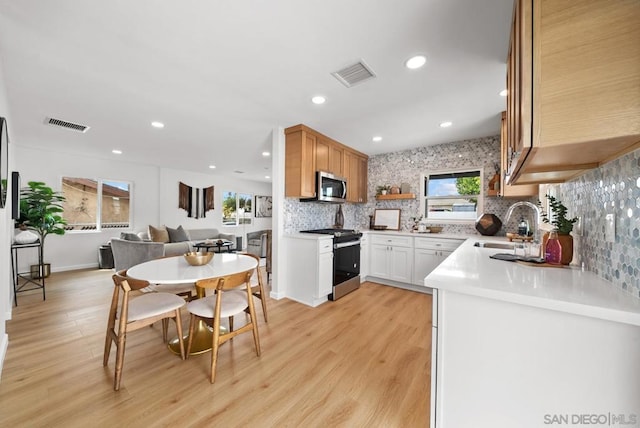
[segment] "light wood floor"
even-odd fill
[[[216,384],[210,385],[208,378],[210,353],[191,357],[183,362],[162,344],[160,324],[131,333],[127,341],[121,391],[112,390],[115,348],[106,369],[101,365],[108,307],[112,291],[111,272],[104,269],[54,273],[47,283],[47,300],[43,303],[41,293],[21,293],[7,328],[10,342],[0,385],[0,427],[77,427],[152,426],[209,427],[428,427],[431,341],[431,296],[371,283],[337,301],[311,308],[286,299],[268,300],[269,324],[264,323],[261,310],[257,305],[262,353],[261,357],[256,357],[251,334],[243,334],[220,348]],[[185,312],[183,319],[188,327],[188,316]],[[171,322],[170,334],[176,332]]]

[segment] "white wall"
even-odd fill
[[[148,225],[166,225],[176,227],[181,224],[186,228],[216,227],[229,233],[242,233],[242,228],[229,228],[221,226],[221,195],[223,190],[232,190],[254,194],[271,195],[271,184],[214,175],[158,168],[153,166],[129,163],[124,159],[104,160],[38,150],[17,146],[16,151],[16,168],[20,173],[23,186],[29,181],[43,181],[55,190],[61,190],[61,180],[63,176],[118,180],[131,182],[133,194],[133,223],[129,230],[137,232],[148,229]],[[57,271],[96,267],[98,262],[98,247],[112,237],[117,236],[126,229],[115,229],[102,232],[69,232],[62,236],[49,235],[45,243],[45,262],[50,263],[52,271]],[[186,211],[178,208],[178,181],[196,187],[215,186],[215,210],[208,213],[206,218],[198,220],[186,217]],[[247,232],[271,227],[271,218],[254,219],[251,225],[246,227]],[[25,256],[25,265],[35,262],[35,252],[31,261]]]
[[[0,210],[0,376],[8,345],[8,336],[6,333],[6,321],[11,318],[12,296],[13,291],[10,258],[10,246],[13,236],[12,232],[11,207],[10,194],[7,194],[7,206]],[[11,119],[10,117],[6,94],[2,64],[0,59],[0,116],[7,118],[8,128],[8,134],[10,142],[9,147],[9,171],[14,170],[14,146],[16,145],[11,143],[12,139]],[[11,186],[9,173],[9,189]]]
[[[61,191],[61,181],[63,176],[102,179],[113,179],[131,182],[133,191],[133,211],[134,219],[132,230],[150,224],[158,224],[158,211],[159,203],[158,180],[159,173],[157,167],[129,163],[123,160],[103,160],[26,148],[18,145],[15,149],[16,168],[20,173],[21,182],[24,187],[28,181],[42,181],[57,191]],[[69,232],[62,236],[49,235],[44,244],[44,262],[51,263],[52,271],[69,270],[97,266],[98,246],[105,243],[113,236],[118,236],[123,229],[115,229],[102,232]],[[25,264],[36,261],[34,251],[34,259],[30,261],[21,254],[21,258],[25,260]]]

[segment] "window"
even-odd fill
[[[436,171],[421,175],[421,213],[427,221],[436,222],[474,222],[482,211],[482,203],[483,175],[480,169],[467,170]]]
[[[234,226],[238,225],[251,224],[252,220],[252,205],[253,195],[238,193],[231,191],[223,191],[223,225],[228,226]]]
[[[66,199],[63,205],[64,212],[63,216],[67,221],[67,230],[98,230],[114,228],[128,228],[132,222],[131,215],[131,187],[130,183],[112,180],[100,180],[81,178],[62,177],[62,191]]]

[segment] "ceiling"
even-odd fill
[[[236,174],[241,178],[270,182],[272,160],[261,153],[271,150],[271,129],[303,123],[334,139],[370,155],[497,134],[506,99],[498,94],[505,87],[506,59],[513,0],[279,0],[83,1],[0,0],[0,53],[8,95],[12,141],[23,146],[109,159],[117,159],[206,173]],[[330,74],[362,59],[377,76],[348,89]],[[44,124],[45,116],[90,126],[86,134]],[[428,57],[425,67],[409,71],[403,63],[416,53]],[[326,97],[326,104],[314,105],[310,99],[318,93]],[[151,128],[151,121],[164,122],[164,129]],[[443,121],[454,122],[448,129],[438,126]],[[380,142],[371,141],[375,135],[383,136]],[[120,156],[112,153],[113,148],[123,152]]]

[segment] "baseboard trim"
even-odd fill
[[[0,380],[1,380],[3,369],[3,365],[6,355],[8,347],[8,335],[5,333],[1,339],[0,344]]]
[[[98,263],[91,263],[89,264],[85,264],[68,266],[56,267],[54,268],[52,265],[52,272],[60,272],[76,270],[92,268],[98,269],[99,267]]]
[[[370,276],[366,276],[366,281],[374,282],[379,284],[391,286],[408,290],[425,294],[432,294],[432,289],[428,287],[424,286],[420,286],[412,284],[404,283],[392,280],[384,279]]]

